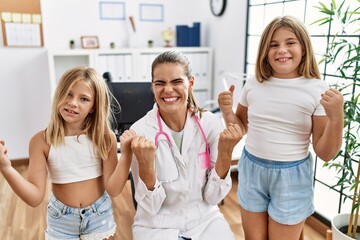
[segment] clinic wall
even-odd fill
[[[114,41],[118,47],[126,47],[128,43],[129,29],[129,21],[99,21],[98,5],[99,0],[41,0],[45,48],[8,48],[0,47],[0,139],[4,139],[9,150],[9,156],[12,160],[28,158],[28,144],[31,137],[40,130],[45,128],[49,120],[51,102],[48,63],[46,49],[67,49],[69,39],[77,39],[83,35],[95,35],[99,36],[101,47],[106,48],[109,42]],[[190,24],[197,21],[201,23],[201,45],[213,48],[214,58],[214,99],[223,88],[221,81],[221,72],[226,71],[234,72],[243,70],[246,12],[246,1],[229,0],[225,14],[220,18],[212,16],[209,6],[209,0],[122,0],[128,8],[128,14],[132,14],[137,19],[138,3],[156,3],[163,4],[165,9],[164,22],[155,23],[147,22],[137,22],[138,33],[145,42],[149,39],[154,40],[154,46],[163,46],[163,41],[159,33],[164,29],[179,24]],[[77,41],[77,48],[81,44]]]
[[[28,157],[28,144],[31,137],[35,132],[45,128],[49,118],[50,100],[50,84],[48,80],[47,56],[45,50],[41,48],[0,48],[0,114],[0,139],[4,139],[8,148],[9,159],[22,159]]]
[[[68,48],[68,43],[70,39],[74,39],[77,47],[81,47],[80,40],[80,36],[98,36],[101,48],[109,48],[110,42],[114,42],[117,47],[129,47],[130,36],[135,36],[137,47],[146,47],[148,40],[154,40],[154,47],[164,46],[165,44],[161,37],[162,30],[169,27],[175,30],[175,25],[182,24],[191,24],[195,21],[203,21],[201,14],[190,14],[195,9],[199,9],[200,5],[208,0],[193,1],[189,0],[122,0],[111,2],[121,2],[125,3],[125,20],[100,20],[99,3],[107,1],[91,0],[60,0],[43,0],[41,3],[44,28],[44,37],[46,47],[52,49],[57,48],[61,49]],[[164,21],[140,21],[139,8],[139,4],[159,4],[163,5],[164,11]],[[136,33],[133,33],[128,16],[133,16],[135,21]],[[172,44],[176,44],[174,40]]]
[[[214,98],[217,99],[218,93],[224,90],[222,82],[222,75],[224,72],[239,73],[244,73],[244,67],[246,31],[247,7],[247,1],[243,0],[227,0],[227,7],[223,16],[219,17],[210,17],[207,23],[210,26],[208,30],[208,41],[206,44],[214,49],[214,71],[213,75],[214,79]],[[252,53],[256,56],[256,52]]]

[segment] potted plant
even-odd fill
[[[333,0],[325,3],[320,2],[318,6],[314,6],[325,16],[314,22],[320,25],[328,24],[332,30],[328,37],[328,41],[327,52],[324,56],[323,60],[325,64],[335,66],[337,75],[341,76],[341,81],[336,84],[336,88],[344,95],[344,137],[342,147],[335,159],[323,165],[335,169],[337,173],[338,181],[334,187],[338,187],[342,192],[345,190],[349,192],[343,200],[352,199],[352,207],[349,214],[340,214],[332,220],[332,228],[333,240],[340,239],[351,239],[355,238],[356,232],[360,231],[360,227],[357,228],[359,215],[360,195],[358,191],[360,168],[359,160],[360,154],[360,139],[359,135],[360,127],[360,109],[359,105],[360,95],[360,81],[359,77],[360,65],[360,0],[342,0],[341,2]],[[338,225],[346,225],[345,234],[341,233]],[[332,26],[339,26],[338,32],[334,33]],[[345,224],[341,222],[345,219]]]
[[[69,39],[69,45],[70,49],[74,49],[75,47],[75,42],[72,38],[70,41]]]

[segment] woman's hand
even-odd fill
[[[156,148],[155,143],[147,139],[142,136],[137,136],[132,139],[131,143],[131,147],[132,151],[136,157],[138,162],[139,168],[139,175],[149,190],[153,190],[156,182],[155,167],[155,158]]]
[[[234,148],[244,135],[239,125],[235,124],[229,123],[229,127],[227,128],[221,133],[220,134],[218,146],[218,156],[217,160],[215,164],[215,168],[217,173],[220,178],[224,179],[226,176],[231,164],[232,154]]]
[[[152,168],[153,164],[154,166],[156,148],[155,143],[147,139],[142,136],[137,136],[135,137],[134,137],[131,143],[131,148],[137,159],[139,163],[139,165],[142,165],[148,168]]]
[[[224,129],[222,133],[220,133],[218,148],[219,153],[220,152],[223,152],[228,154],[232,154],[233,149],[243,136],[242,130],[241,129],[239,125],[230,123],[228,128]]]

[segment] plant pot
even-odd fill
[[[346,232],[344,233],[339,229],[345,226],[346,231],[347,231],[347,227],[349,223],[350,214],[348,213],[344,214],[339,214],[335,216],[332,220],[331,224],[332,228],[332,240],[354,240],[354,238],[352,238],[346,235]],[[356,239],[359,239],[360,226],[358,226],[357,229],[357,235]],[[360,221],[360,216],[359,219]]]

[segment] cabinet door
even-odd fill
[[[151,82],[151,69],[152,63],[159,53],[141,53],[139,57],[139,59],[137,65],[139,69],[139,71],[138,78],[134,81],[147,82]]]
[[[113,83],[114,82],[128,82],[133,81],[132,57],[131,54],[100,54],[98,57],[98,68],[97,68],[100,74],[103,74],[104,72],[108,72],[111,74]]]
[[[209,54],[206,52],[195,52],[191,53],[185,53],[190,62],[190,63],[192,70],[192,74],[194,75],[195,79],[194,93],[197,100],[201,107],[202,106],[206,103],[205,102],[211,99],[212,83],[211,75],[210,70]]]
[[[66,71],[73,67],[78,66],[90,66],[90,59],[89,55],[82,55],[66,56],[61,55],[57,56],[53,56],[54,63],[55,81],[55,85],[57,84],[60,78],[65,72]]]

